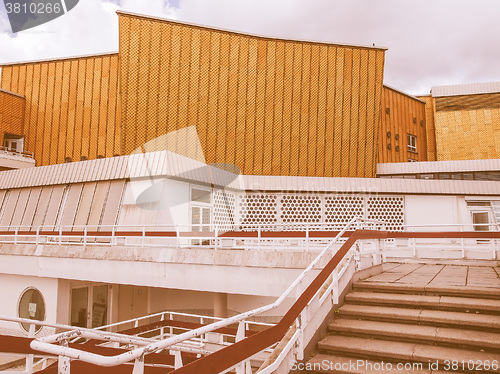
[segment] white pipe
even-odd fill
[[[158,342],[152,343],[144,347],[134,349],[115,356],[103,356],[82,351],[67,347],[53,345],[47,342],[59,339],[55,336],[33,340],[30,345],[32,349],[56,355],[64,356],[101,366],[116,366],[135,359],[147,354],[152,353],[189,339],[241,321],[251,317],[277,308],[283,301],[293,290],[308,274],[313,268],[347,230],[354,223],[366,220],[357,218],[353,218],[307,267],[274,303],[237,315],[233,317],[204,326]]]

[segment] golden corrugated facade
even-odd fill
[[[9,92],[0,90],[0,147],[3,143],[4,133],[9,133],[15,135],[23,135],[23,129],[25,101],[24,98]]]
[[[25,150],[33,152],[38,166],[61,163],[68,157],[77,162],[84,156],[90,160],[99,156],[110,157],[120,153],[119,61],[117,53],[104,55],[8,65],[2,65],[1,88],[23,95],[27,103],[24,114]]]
[[[437,161],[436,142],[435,130],[434,117],[434,108],[432,96],[428,95],[429,96],[423,96],[417,97],[425,102],[425,116],[426,128],[427,150],[427,161]]]
[[[500,159],[500,107],[497,94],[489,94],[485,95],[468,95],[449,97],[441,97],[431,98],[434,112],[437,156],[437,161],[479,159]]]
[[[409,160],[422,161],[427,161],[427,147],[426,130],[425,103],[421,100],[384,85],[383,93],[381,129],[378,145],[379,148],[378,163],[401,162],[408,162]],[[416,136],[416,152],[408,150],[407,143],[408,145],[407,134]]]
[[[221,162],[237,164],[244,174],[269,175],[332,176],[348,176],[371,177],[375,175],[380,119],[384,58],[385,49],[356,47],[264,38],[123,13],[119,12],[122,122],[122,150],[125,155],[149,140],[175,130],[194,125],[197,129],[204,155],[208,163]]]

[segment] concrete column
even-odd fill
[[[214,293],[214,316],[217,317],[223,318],[227,318],[227,293]]]

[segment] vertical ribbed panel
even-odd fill
[[[120,180],[118,181],[111,181],[108,195],[105,206],[105,209],[103,213],[102,218],[101,224],[106,226],[111,225],[115,225],[117,220],[118,215],[118,211],[122,196],[124,190],[125,180]]]
[[[49,230],[53,229],[56,223],[56,219],[58,216],[59,211],[61,207],[62,198],[63,196],[63,192],[66,187],[62,185],[54,186],[52,192],[43,224],[44,228]]]
[[[110,185],[110,181],[105,181],[101,182],[97,182],[97,184],[89,216],[88,223],[89,226],[95,226],[100,225],[101,217],[104,210],[106,199],[107,199]]]
[[[1,88],[24,96],[29,104],[22,108],[24,119],[25,150],[34,152],[37,165],[61,163],[68,157],[77,162],[83,155],[92,160],[99,155],[109,157],[120,153],[119,90],[118,54],[107,55],[13,65],[2,67]],[[20,128],[18,122],[23,123],[15,104],[14,133]],[[0,117],[4,111],[1,105],[4,94],[0,90]],[[0,133],[4,131],[1,124]],[[21,97],[16,101],[24,101]],[[5,122],[0,118],[0,123]]]
[[[83,183],[80,183],[71,185],[68,194],[68,198],[65,207],[64,211],[62,213],[61,226],[72,226],[74,223],[78,206],[79,205],[83,187]]]
[[[15,210],[20,193],[21,189],[12,189],[14,190],[10,190],[10,193],[8,199],[6,203],[5,208],[3,208],[3,215],[1,220],[0,221],[0,227],[4,227],[12,225],[11,224],[11,222],[15,212]]]
[[[52,186],[43,186],[38,203],[36,209],[35,215],[33,221],[32,228],[35,229],[43,224],[45,216],[47,212],[48,207],[52,192]]]
[[[4,133],[10,133],[16,135],[22,135],[23,133],[24,110],[25,106],[25,99],[21,97],[2,91],[0,91],[0,146],[3,146],[3,141]],[[8,68],[6,74],[10,73],[9,72]]]
[[[184,127],[195,125],[207,162],[235,163],[245,174],[323,176],[374,176],[377,157],[376,145],[380,126],[384,51],[377,49],[269,39],[120,13],[120,69],[122,100],[122,153],[130,153],[151,139]]]
[[[21,188],[19,195],[13,214],[12,219],[10,223],[11,226],[20,226],[21,224],[27,207],[28,201],[30,194],[30,188],[23,188],[22,190]]]
[[[425,102],[425,124],[426,128],[427,148],[427,161],[437,161],[436,142],[435,132],[434,115],[434,102],[432,96],[427,96],[423,97],[418,97]]]
[[[32,225],[35,215],[39,201],[42,188],[40,187],[32,187],[31,190],[24,215],[21,224],[25,229],[30,229]]]
[[[82,226],[87,225],[88,220],[96,187],[97,182],[89,182],[85,183],[83,189],[74,224],[76,226]],[[76,229],[82,229],[81,228]]]
[[[429,131],[433,133],[432,128],[427,128],[429,118],[426,114],[426,104],[412,97],[402,93],[389,87],[384,86],[382,104],[382,118],[378,149],[379,163],[406,162],[410,159],[421,161],[429,161],[428,144]],[[408,151],[407,143],[408,145],[407,134],[415,135],[417,138],[417,153]]]

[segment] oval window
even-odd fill
[[[35,288],[28,288],[23,292],[19,301],[18,312],[19,317],[22,318],[31,319],[41,321],[45,320],[45,305],[42,294]],[[30,327],[29,323],[21,323],[21,325],[25,331],[29,332]],[[35,326],[35,332],[38,332],[43,326]]]

